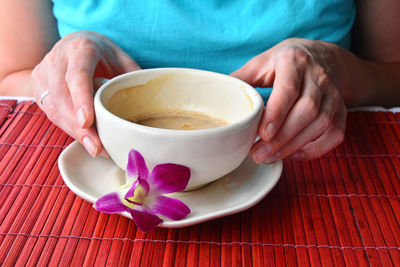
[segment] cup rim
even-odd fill
[[[134,127],[144,132],[147,132],[152,134],[175,135],[193,136],[200,135],[217,135],[241,129],[245,127],[262,112],[264,105],[263,99],[256,89],[247,83],[235,77],[228,75],[211,71],[188,68],[150,68],[148,69],[142,69],[122,74],[111,79],[102,84],[95,94],[94,101],[95,113],[102,112],[105,116],[116,121],[126,127]],[[243,84],[254,106],[253,110],[243,118],[236,122],[226,125],[214,128],[189,130],[180,130],[159,128],[141,125],[116,116],[105,107],[101,99],[103,92],[108,89],[111,85],[139,72],[160,72],[183,71],[207,73],[212,75],[236,80]],[[253,94],[248,93],[249,89]]]

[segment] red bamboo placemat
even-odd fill
[[[101,266],[105,265],[180,266],[217,266],[312,265],[361,266],[400,265],[400,178],[400,114],[388,112],[349,112],[346,136],[343,144],[320,159],[305,162],[285,161],[282,177],[272,192],[256,206],[238,214],[180,229],[167,229],[159,228],[146,234],[137,229],[133,222],[123,216],[102,214],[93,209],[91,204],[83,200],[70,191],[61,178],[57,164],[57,159],[62,150],[74,140],[49,122],[36,104],[29,101],[0,100],[0,264],[7,266],[21,265]]]

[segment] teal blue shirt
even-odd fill
[[[239,68],[254,56],[290,37],[297,37],[330,41],[346,48],[350,48],[350,36],[355,14],[354,0],[188,0],[53,0],[55,16],[57,20],[60,36],[80,30],[89,30],[101,33],[109,37],[136,60],[142,68],[161,67],[186,67],[202,69],[225,73],[230,73]]]

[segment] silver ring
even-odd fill
[[[42,94],[40,97],[40,104],[43,105],[43,101],[45,97],[49,94],[49,90],[47,90],[43,93]]]

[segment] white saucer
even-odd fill
[[[167,220],[160,224],[159,227],[172,228],[184,227],[236,213],[247,209],[253,206],[263,199],[272,189],[277,184],[282,172],[282,160],[269,165],[258,165],[252,162],[248,157],[236,170],[212,183],[209,184],[202,188],[192,191],[169,194],[169,196],[177,198],[186,203],[191,208],[191,213],[185,218],[178,221],[173,221]],[[88,201],[93,203],[101,196],[109,192],[113,191],[125,181],[125,174],[111,159],[97,158],[92,158],[79,143],[75,141],[66,148],[60,155],[58,162],[60,172],[66,184],[75,194]],[[126,217],[130,218],[129,213],[121,213]]]

